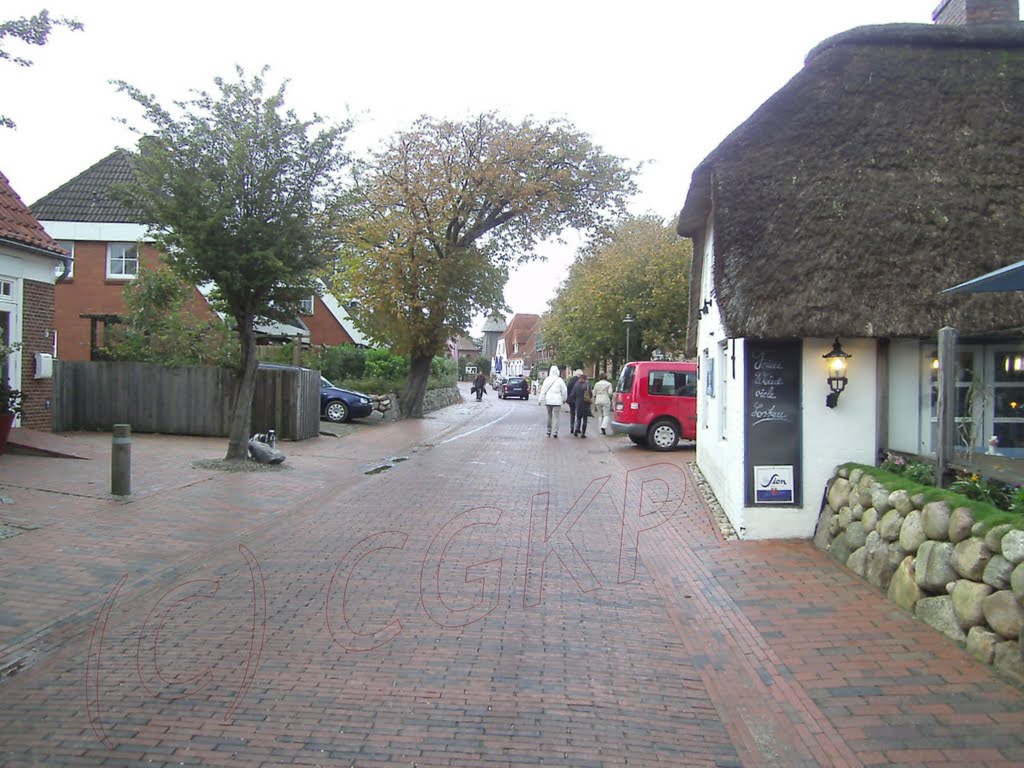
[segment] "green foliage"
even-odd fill
[[[394,380],[402,380],[408,375],[410,362],[407,355],[393,354],[390,350],[382,349],[371,349],[366,352],[365,363],[365,374],[369,377]]]
[[[429,358],[445,349],[448,339],[461,337],[476,313],[503,307],[503,289],[511,265],[535,258],[534,246],[570,227],[590,231],[624,211],[626,199],[635,189],[632,171],[618,158],[603,153],[586,135],[563,121],[511,123],[489,113],[464,122],[420,118],[409,131],[397,135],[358,172],[351,220],[337,231],[344,246],[331,286],[336,295],[348,301],[357,324],[373,338],[411,356],[412,365],[403,405],[412,416],[422,412],[422,380],[429,372]]]
[[[16,415],[22,413],[23,393],[11,385],[8,368],[10,355],[21,350],[22,343],[7,344],[0,341],[0,413],[12,413]]]
[[[125,286],[123,294],[128,313],[125,323],[109,328],[102,354],[108,359],[153,363],[170,366],[206,365],[232,367],[238,366],[238,342],[234,331],[218,318],[202,319],[194,312],[195,288],[180,278],[165,264],[153,269],[141,268],[137,278]]]
[[[214,283],[214,299],[242,330],[250,330],[253,319],[290,320],[298,310],[298,301],[317,291],[316,272],[324,267],[334,247],[330,235],[342,190],[338,173],[349,160],[341,148],[350,124],[322,127],[320,118],[302,120],[284,106],[286,84],[267,94],[263,71],[249,80],[239,67],[235,83],[216,77],[217,95],[196,91],[191,101],[175,102],[177,117],[150,96],[120,80],[116,85],[142,107],[149,127],[133,159],[136,181],[117,191],[125,202],[140,210],[142,220],[155,230],[157,241],[180,276],[197,284]]]
[[[456,386],[458,369],[455,363],[452,359],[445,357],[435,357],[432,362],[431,368],[430,381],[435,382],[442,387],[447,387]],[[428,384],[428,390],[436,387]]]
[[[191,284],[212,284],[211,300],[233,323],[239,338],[240,362],[229,432],[228,460],[246,458],[257,360],[254,327],[257,320],[290,321],[298,311],[299,302],[318,290],[316,277],[335,249],[333,235],[343,193],[339,172],[349,160],[341,148],[350,124],[322,127],[320,118],[301,120],[285,106],[285,85],[267,94],[264,79],[266,68],[249,80],[239,67],[235,83],[216,77],[217,95],[194,91],[191,100],[175,103],[174,112],[161,106],[155,98],[122,81],[116,85],[142,108],[148,125],[133,157],[134,181],[112,191],[140,214],[177,274]]]
[[[684,348],[687,325],[690,265],[692,258],[692,243],[675,235],[674,227],[653,216],[629,218],[609,231],[578,255],[567,278],[560,287],[544,319],[543,331],[545,344],[557,350],[561,359],[578,363],[604,359],[621,360],[625,355],[627,329],[622,319],[629,313],[636,319],[629,328],[630,356],[634,359],[648,359],[655,348],[671,354]]]
[[[898,454],[894,454],[890,452],[880,466],[881,470],[897,475],[905,476],[909,480],[915,483],[927,485],[933,482],[936,470],[934,464],[927,462],[913,462]]]
[[[953,492],[975,501],[980,501],[1002,510],[1009,511],[1014,497],[1015,487],[1003,482],[983,477],[976,473],[964,472],[958,474],[957,479],[949,484],[948,489]]]
[[[332,381],[343,381],[362,378],[365,374],[366,349],[350,345],[333,346],[324,348],[321,357],[321,370],[326,378]]]
[[[491,372],[491,359],[482,355],[474,359],[473,364],[476,367],[478,372],[482,372],[486,375],[489,376]]]
[[[19,40],[27,45],[44,46],[48,41],[50,33],[57,27],[65,27],[76,32],[83,29],[83,24],[74,19],[62,18],[50,18],[48,10],[42,10],[34,16],[5,21],[0,21],[0,61],[7,61],[23,67],[32,66],[33,62],[29,59],[11,53],[5,46],[8,38]],[[15,122],[7,116],[0,115],[0,127],[16,128]]]
[[[929,484],[933,482],[935,477],[936,467],[930,463],[924,462],[912,462],[907,465],[905,476],[911,481],[923,484]]]
[[[921,483],[907,479],[906,474],[896,474],[876,467],[849,462],[842,466],[848,470],[859,469],[872,476],[890,491],[905,490],[912,495],[922,494],[925,503],[936,501],[945,501],[953,507],[966,507],[971,510],[975,520],[984,524],[985,529],[1008,522],[1024,530],[1024,515],[1017,511],[1010,511],[996,507],[988,501],[970,498],[949,488],[938,488],[929,482]],[[1020,489],[1015,487],[1014,492]]]
[[[397,354],[385,349],[367,349],[349,345],[304,348],[301,352],[300,365],[320,372],[322,376],[338,386],[371,394],[381,394],[400,391],[409,368],[409,356]],[[437,357],[432,360],[428,389],[456,386],[456,365],[450,358]],[[294,351],[291,344],[261,348],[260,359],[269,362],[291,365],[294,359]]]

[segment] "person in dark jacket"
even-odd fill
[[[576,369],[567,383],[567,392],[566,401],[569,406],[570,412],[569,424],[571,433],[575,434],[576,412],[576,401],[573,395],[574,390],[576,385],[579,380],[579,377],[583,375],[583,370]]]
[[[487,380],[483,372],[479,372],[474,380],[472,392],[476,394],[477,401],[481,401],[482,397],[486,390],[486,384]]]
[[[588,419],[592,414],[591,406],[592,396],[590,386],[586,375],[581,373],[572,391],[571,400],[575,402],[575,420],[573,430],[574,435],[585,439]]]

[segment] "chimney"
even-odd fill
[[[1019,0],[943,0],[933,12],[933,20],[936,24],[945,25],[963,25],[1016,22],[1020,21]]]

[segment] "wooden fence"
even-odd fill
[[[234,372],[225,369],[203,366],[173,368],[143,363],[54,361],[53,406],[55,431],[97,430],[108,431],[117,423],[130,424],[133,431],[202,436],[227,436],[229,431],[231,398],[234,385]],[[261,367],[258,371],[253,403],[252,432],[263,432],[273,428],[280,440],[300,440],[318,436],[320,420],[320,377],[317,371],[291,367]]]

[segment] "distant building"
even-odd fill
[[[484,339],[481,354],[485,357],[494,359],[497,353],[498,341],[506,331],[506,323],[504,318],[500,313],[494,312],[485,322],[483,328],[483,335]]]
[[[499,355],[502,359],[502,376],[515,376],[530,375],[532,368],[532,361],[535,350],[535,334],[540,325],[541,317],[535,314],[517,314],[513,316],[506,329],[495,357],[495,366]]]

